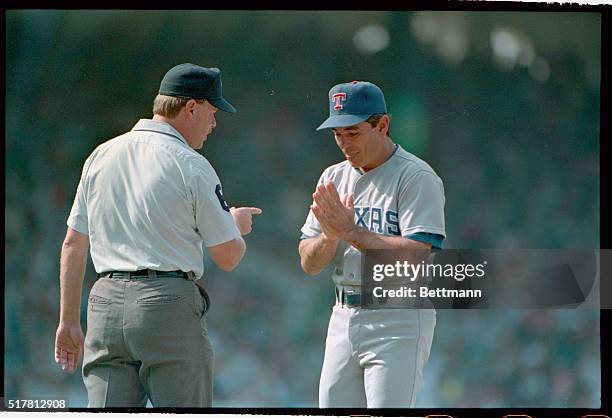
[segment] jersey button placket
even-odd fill
[[[368,205],[367,199],[367,195],[362,191],[366,188],[363,185],[363,175],[357,179],[353,187],[353,191],[352,192],[354,197],[353,206],[362,208]],[[357,224],[359,217],[357,211],[355,211],[355,221]]]
[[[344,255],[345,259],[344,265],[349,268],[345,268],[345,279],[353,285],[357,285],[354,280],[360,280],[356,269],[354,263],[346,263],[346,258],[348,257],[355,256],[354,252],[359,253],[359,257],[361,257],[361,252],[351,246],[347,250]],[[348,193],[352,193],[354,197],[354,206],[358,206],[358,203],[361,199],[362,194],[360,192],[358,196],[359,183],[362,177],[358,177],[353,186],[352,190]],[[355,222],[357,222],[358,215],[355,211],[354,218]],[[361,285],[360,281],[358,284]]]

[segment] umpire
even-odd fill
[[[117,407],[146,406],[147,397],[155,407],[207,407],[212,405],[213,353],[207,332],[206,317],[209,301],[202,285],[204,244],[213,261],[223,270],[232,271],[242,259],[247,247],[242,237],[251,231],[252,215],[262,213],[259,208],[229,208],[223,196],[220,180],[210,163],[198,151],[216,124],[215,113],[219,110],[234,113],[236,109],[222,97],[220,70],[186,63],[174,67],[165,74],[154,102],[152,119],[142,119],[128,132],[99,145],[85,161],[73,206],[67,222],[68,227],[61,253],[60,278],[60,319],[55,342],[55,360],[68,372],[74,371],[83,355],[83,375],[90,407]],[[87,318],[87,337],[83,337],[79,316],[83,278],[90,241],[91,255],[98,277],[89,295]]]

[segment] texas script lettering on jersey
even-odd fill
[[[398,212],[390,210],[383,210],[383,208],[377,207],[371,207],[355,206],[355,213],[357,217],[357,225],[379,234],[395,235],[400,236],[400,232]]]

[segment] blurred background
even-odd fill
[[[333,293],[329,269],[316,277],[308,277],[300,270],[297,244],[316,181],[324,168],[343,159],[330,133],[314,131],[327,115],[327,92],[332,85],[353,80],[371,80],[383,89],[392,118],[391,133],[396,142],[430,163],[445,183],[447,248],[599,248],[599,162],[600,14],[582,12],[337,12],[10,10],[6,12],[5,375],[5,396],[69,398],[71,407],[86,406],[86,393],[80,374],[64,374],[52,360],[59,301],[59,253],[83,161],[97,145],[132,128],[139,118],[151,118],[152,102],[165,71],[178,63],[189,62],[222,68],[225,95],[238,109],[238,114],[218,114],[218,126],[201,151],[218,171],[230,206],[260,206],[265,212],[256,218],[244,262],[232,273],[221,272],[207,261],[206,283],[212,302],[208,325],[216,356],[215,407],[317,407],[318,381]],[[418,407],[600,407],[599,311],[580,310],[439,310],[434,342],[417,403]],[[86,295],[96,276],[89,261],[83,296],[83,325]]]

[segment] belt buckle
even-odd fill
[[[125,279],[129,280],[130,278],[130,274],[129,272],[119,271],[112,271],[105,274],[107,274],[106,278],[107,277],[113,279]]]
[[[343,292],[343,303],[348,307],[356,307],[361,305],[361,294],[359,293],[354,293],[354,291],[351,291],[351,293],[347,293]]]

